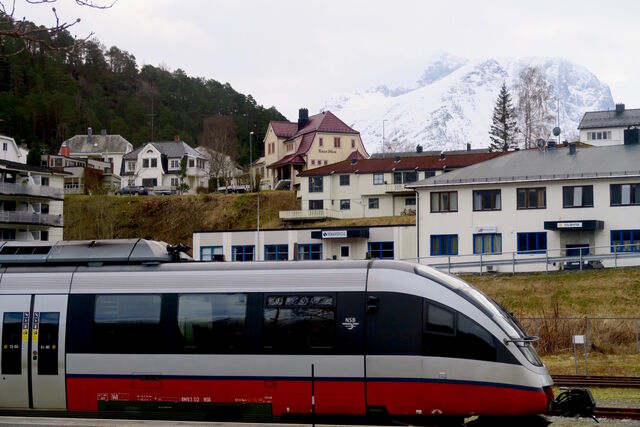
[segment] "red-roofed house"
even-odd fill
[[[405,185],[488,160],[508,153],[490,152],[486,150],[470,150],[466,151],[437,153],[398,153],[385,157],[375,157],[367,159],[351,159],[301,172],[299,176],[301,180],[300,194],[302,211],[280,211],[280,218],[284,220],[306,220],[328,218],[351,218],[389,216],[408,214],[415,214],[416,204],[415,191]]]
[[[349,158],[369,158],[362,141],[359,132],[347,125],[329,111],[324,112],[308,117],[308,109],[300,109],[298,122],[278,121],[270,121],[264,140],[264,148],[266,169],[261,181],[261,187],[270,189],[289,188],[293,190],[301,188],[298,173],[342,161]]]

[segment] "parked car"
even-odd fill
[[[145,187],[141,186],[128,186],[122,188],[116,192],[116,194],[125,195],[147,195],[148,193]]]

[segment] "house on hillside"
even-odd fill
[[[238,186],[238,178],[242,176],[244,172],[230,156],[212,149],[203,146],[199,146],[194,149],[207,159],[207,168],[208,178],[214,181],[212,184],[217,188],[221,187],[228,188],[234,188]]]
[[[143,186],[153,192],[177,192],[182,183],[188,186],[187,193],[195,193],[199,187],[208,188],[208,161],[205,156],[181,140],[177,136],[173,142],[149,142],[124,156],[121,171],[123,188],[130,185]],[[186,176],[182,182],[180,175],[182,161],[186,162]]]
[[[351,218],[374,217],[415,214],[416,202],[415,190],[406,186],[422,179],[438,175],[507,154],[492,152],[486,150],[472,150],[450,153],[444,152],[439,154],[418,152],[393,155],[378,156],[367,159],[354,158],[304,171],[299,174],[301,182],[300,192],[302,211],[280,211],[281,220],[299,221],[329,218]]]
[[[25,150],[18,146],[13,138],[0,134],[0,145],[1,143],[0,159],[3,160],[18,163],[26,163],[27,159],[27,155]]]
[[[639,138],[640,118],[640,109],[626,109],[624,104],[616,104],[615,110],[588,112],[585,113],[578,127],[580,134],[580,142],[598,146],[620,145],[629,142],[638,142]]]
[[[112,173],[119,177],[122,166],[122,157],[133,150],[133,145],[120,135],[107,135],[106,130],[102,130],[99,135],[93,135],[92,128],[88,127],[86,135],[76,135],[62,143],[58,154],[67,157],[81,159],[91,159],[105,162],[113,164]]]
[[[329,110],[309,117],[307,108],[299,109],[298,122],[278,121],[270,121],[264,139],[264,158],[266,169],[261,181],[261,187],[272,189],[290,188],[292,190],[300,188],[300,179],[298,173],[348,159],[364,159],[369,157],[361,139],[360,133],[344,123]]]
[[[76,158],[59,155],[48,154],[41,156],[41,166],[59,172],[66,172],[64,179],[64,194],[84,194],[89,191],[94,187],[101,187],[103,191],[110,192],[115,191],[121,188],[121,179],[119,175],[114,174],[113,168],[115,164],[96,158]]]

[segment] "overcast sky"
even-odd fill
[[[429,57],[439,50],[470,59],[494,57],[560,57],[585,66],[610,87],[615,101],[626,103],[628,108],[640,107],[640,62],[636,58],[640,30],[638,24],[640,1],[485,1],[321,0],[120,0],[109,10],[97,10],[76,6],[73,0],[59,0],[55,5],[61,19],[71,20],[79,16],[83,21],[72,29],[80,38],[92,32],[107,47],[114,45],[133,54],[139,64],[163,65],[171,70],[181,68],[189,74],[228,82],[239,92],[253,95],[257,102],[268,107],[273,105],[291,120],[297,118],[297,108],[307,106],[313,114],[331,94],[362,90],[381,83],[389,85],[410,84],[418,79]],[[20,10],[15,14],[44,25],[52,23],[51,5],[27,5],[25,0],[17,0]]]

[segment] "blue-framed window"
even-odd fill
[[[264,245],[264,259],[274,261],[284,261],[288,260],[288,244],[274,244],[272,245]]]
[[[611,252],[640,252],[640,230],[611,230]]]
[[[232,261],[254,261],[254,249],[255,249],[254,245],[241,245],[237,246],[232,246]]]
[[[221,246],[201,246],[200,251],[200,260],[203,261],[213,261],[215,257],[215,255],[223,255],[223,247]]]
[[[430,235],[431,245],[430,252],[431,256],[450,255],[458,255],[458,234],[452,234],[450,235]]]
[[[517,233],[517,253],[544,253],[547,249],[547,232],[523,232],[521,233]]]
[[[322,260],[322,244],[298,244],[298,260]]]
[[[368,242],[368,252],[371,259],[394,259],[394,242]]]
[[[485,234],[473,234],[473,254],[500,254],[502,251],[502,237],[500,233],[489,233]]]

